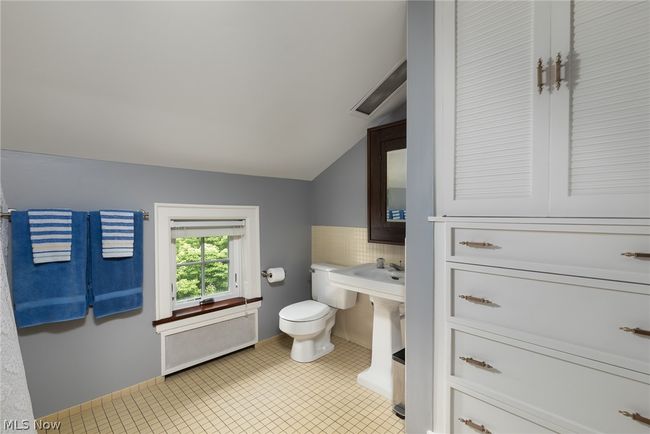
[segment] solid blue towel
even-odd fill
[[[33,259],[28,212],[15,212],[11,214],[12,222],[12,289],[17,327],[26,327],[81,318],[85,317],[87,310],[87,277],[86,273],[87,261],[87,212],[72,212],[72,241],[70,262],[34,263]]]
[[[95,318],[99,318],[119,313],[141,308],[143,297],[142,291],[143,271],[143,212],[134,212],[134,232],[133,253],[132,257],[110,258],[103,258],[103,252],[101,216],[99,211],[94,211],[90,213],[90,244],[89,271],[90,275],[89,284],[90,303],[92,304]]]

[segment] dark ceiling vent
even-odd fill
[[[407,79],[407,63],[406,60],[400,64],[382,81],[351,110],[369,116],[385,101],[403,85]]]

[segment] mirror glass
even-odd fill
[[[386,153],[387,168],[386,201],[387,206],[386,215],[387,221],[397,222],[406,220],[406,149],[398,149]]]

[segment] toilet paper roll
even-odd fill
[[[280,282],[284,281],[285,277],[285,271],[283,268],[279,267],[277,268],[269,268],[267,271],[267,279],[269,283],[273,283]]]

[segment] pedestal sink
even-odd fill
[[[370,301],[374,304],[371,367],[359,374],[357,379],[359,384],[384,396],[388,399],[392,399],[392,388],[391,361],[393,353],[403,348],[400,327],[399,305],[404,302],[405,287],[404,282],[404,273],[386,268],[380,269],[374,264],[365,264],[341,269],[331,272],[330,281],[335,285],[348,290],[369,295]]]

